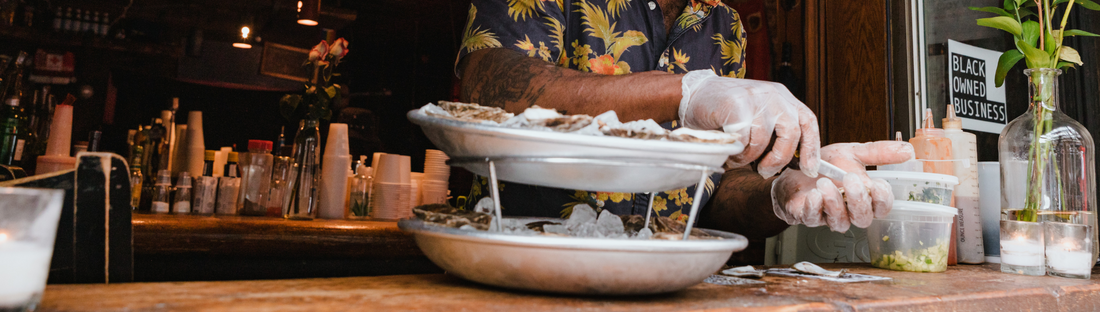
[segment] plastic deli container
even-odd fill
[[[903,271],[918,272],[941,272],[946,269],[951,236],[951,226],[953,218],[957,213],[957,209],[948,206],[916,202],[894,201],[892,211],[883,218],[874,220],[867,230],[867,236],[872,265],[880,268]]]
[[[873,170],[867,171],[868,177],[883,179],[891,185],[895,200],[928,203],[942,205],[950,205],[950,203],[955,186],[959,184],[959,179],[955,176],[940,174],[918,172],[898,171],[889,171]]]

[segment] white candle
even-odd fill
[[[1086,275],[1090,274],[1093,265],[1091,252],[1079,251],[1069,251],[1063,246],[1051,246],[1046,249],[1046,254],[1047,264],[1051,270],[1061,273],[1080,275]]]
[[[1000,240],[1001,252],[1001,259],[1003,264],[1022,266],[1040,266],[1044,264],[1044,257],[1042,243],[1033,240],[1013,239],[1011,240]]]
[[[52,249],[47,246],[42,246],[24,242],[5,242],[0,239],[0,308],[9,307],[15,307],[26,304],[35,294],[43,293],[49,271]]]

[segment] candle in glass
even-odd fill
[[[1043,228],[1040,222],[1033,222],[1002,220],[1000,229],[1001,271],[1007,273],[1030,275],[1046,275],[1046,269],[1044,262],[1044,251]]]
[[[49,246],[27,242],[10,241],[7,234],[0,233],[0,265],[0,287],[0,310],[22,307],[28,303],[34,301],[34,297],[40,295],[44,288],[46,283],[52,251]]]
[[[1044,231],[1046,258],[1046,270],[1048,275],[1064,277],[1089,279],[1093,264],[1092,251],[1093,244],[1092,240],[1091,227],[1087,225],[1058,222],[1043,222]]]

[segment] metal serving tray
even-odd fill
[[[449,273],[474,282],[509,288],[566,294],[631,295],[662,293],[678,291],[699,283],[720,269],[733,252],[743,250],[748,244],[747,239],[741,235],[714,230],[696,229],[724,239],[682,240],[635,240],[513,235],[473,230],[463,230],[430,224],[417,219],[406,219],[398,222],[399,229],[413,233],[418,245],[427,257]],[[525,221],[560,220],[543,218],[517,218]]]
[[[427,137],[453,160],[452,165],[459,166],[478,174],[489,176],[487,160],[492,159],[496,162],[498,178],[502,180],[542,186],[612,192],[646,192],[676,189],[697,183],[701,169],[717,172],[728,157],[740,153],[744,147],[743,143],[725,144],[693,143],[574,134],[486,125],[429,116],[417,109],[408,112],[407,117],[414,123],[420,125]]]

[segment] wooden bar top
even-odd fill
[[[211,216],[135,213],[133,217],[134,251],[136,255],[170,255],[193,254],[260,257],[289,255],[320,258],[331,257],[378,257],[389,258],[411,256],[422,256],[411,235],[399,230],[394,221],[312,220],[308,221],[288,220],[282,218],[239,216]]]
[[[39,311],[146,311],[150,310],[223,311],[237,310],[260,311],[462,311],[745,311],[768,310],[803,311],[831,310],[936,311],[1100,311],[1100,278],[1094,269],[1092,281],[1041,276],[1037,277],[1000,273],[998,264],[952,266],[945,273],[912,273],[875,269],[864,264],[822,265],[833,269],[845,267],[854,273],[893,277],[889,282],[843,284],[814,279],[768,276],[764,278],[766,286],[722,286],[704,283],[670,294],[629,297],[596,297],[553,295],[514,291],[479,285],[444,274],[253,281],[144,283],[97,285],[48,285]]]

